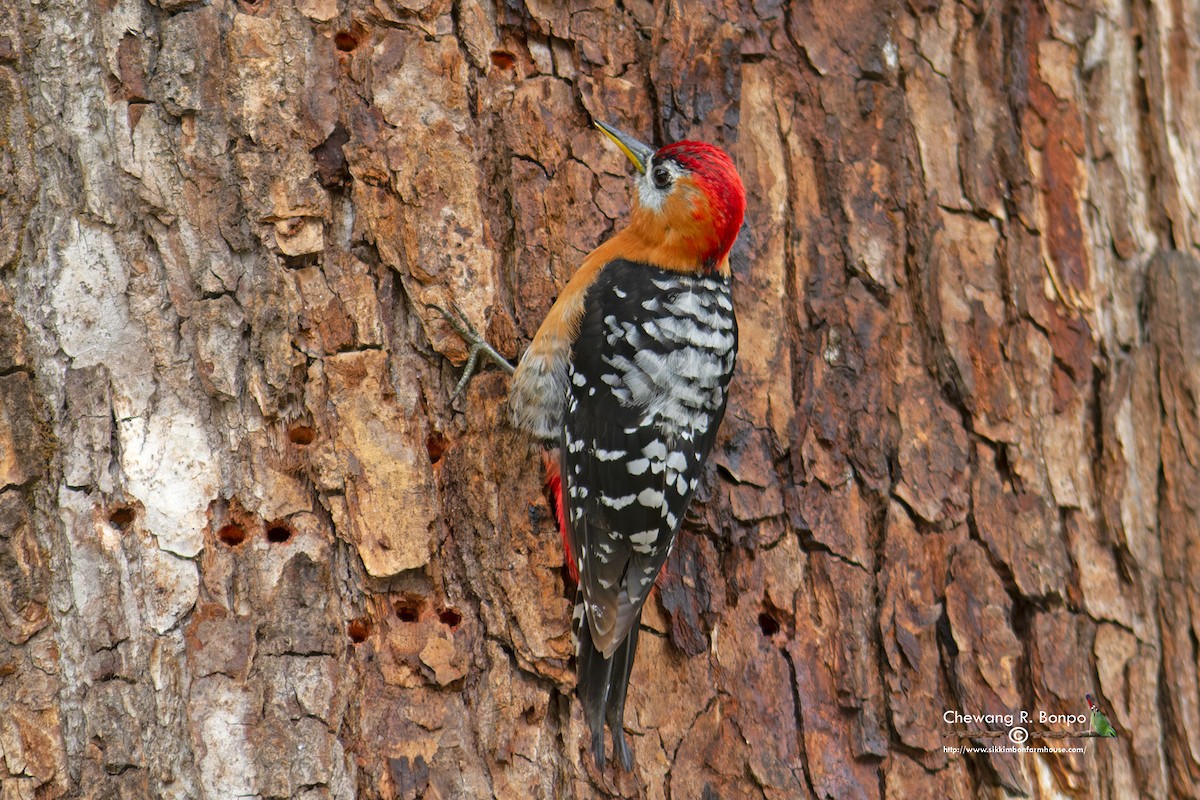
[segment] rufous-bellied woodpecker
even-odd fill
[[[656,150],[600,121],[596,126],[615,142],[638,170],[629,224],[589,254],[554,304],[516,368],[509,400],[512,422],[558,450],[548,459],[548,484],[554,492],[570,570],[578,581],[575,620],[578,690],[597,766],[605,765],[604,723],[611,730],[614,757],[629,771],[634,761],[623,732],[623,714],[643,607],[673,545],[725,411],[737,350],[737,328],[732,299],[729,254],[743,222],[746,194],[730,156],[712,144],[682,140]]]

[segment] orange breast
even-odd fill
[[[729,273],[728,257],[721,253],[721,244],[714,224],[712,207],[704,193],[687,179],[682,179],[659,210],[654,211],[635,205],[628,226],[596,249],[584,262],[585,270],[594,261],[598,266],[620,258],[685,273],[713,272],[724,275]]]

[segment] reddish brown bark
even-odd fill
[[[1041,3],[505,2],[470,0],[50,0],[0,9],[0,796],[28,797],[442,797],[863,798],[1012,796],[1194,797],[1200,794],[1200,583],[1200,263],[1197,2]],[[625,163],[588,124],[595,115],[655,141],[703,137],[733,152],[750,194],[746,230],[734,255],[742,349],[727,418],[701,490],[646,619],[626,717],[638,764],[633,774],[599,773],[588,763],[570,661],[569,590],[534,445],[506,424],[507,376],[484,373],[456,405],[448,399],[466,351],[429,303],[456,304],[508,357],[518,356],[583,255],[623,222],[630,195]],[[950,753],[946,712],[1083,714],[1085,692],[1096,694],[1121,736],[1070,754]]]

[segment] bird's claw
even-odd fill
[[[468,358],[464,367],[464,371],[450,398],[452,403],[462,393],[478,368],[481,355],[486,356],[511,375],[515,370],[514,366],[509,362],[480,335],[456,306],[452,305],[449,310],[435,304],[428,304],[427,307],[438,312],[452,329],[468,344]]]

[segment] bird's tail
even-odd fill
[[[577,688],[585,719],[590,732],[593,757],[598,768],[603,769],[606,764],[604,734],[604,726],[607,721],[613,741],[613,755],[627,772],[632,770],[633,756],[624,738],[623,717],[628,685],[636,651],[641,613],[640,608],[627,636],[610,658],[606,658],[593,644],[590,626],[585,619],[582,591],[577,596],[573,622],[577,643]]]

